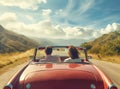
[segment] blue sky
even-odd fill
[[[103,34],[108,33],[112,31],[119,30],[120,28],[120,0],[1,0],[0,3],[0,24],[4,26],[4,27],[8,29],[19,33],[28,36],[35,36],[41,38],[45,38],[47,34],[47,36],[52,38],[56,38],[63,39],[61,38],[72,39],[79,39],[81,36],[88,40],[93,39],[102,35]],[[40,36],[39,37],[39,33],[44,33]],[[33,35],[33,33],[35,34],[37,35]]]
[[[53,23],[60,24],[62,23],[65,24],[72,26],[80,25],[81,26],[89,26],[89,25],[94,27],[96,28],[100,28],[104,27],[108,24],[112,24],[114,22],[119,23],[120,21],[120,0],[48,0],[48,3],[40,5],[39,4],[39,8],[36,12],[36,13],[42,9],[51,9],[52,11],[52,13],[50,15],[51,19],[52,17]],[[63,10],[57,15],[56,16],[56,12],[60,10]]]

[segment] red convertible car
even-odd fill
[[[39,61],[45,57],[45,55],[44,51],[45,47],[39,47],[35,48],[35,52],[32,60],[22,69],[16,74],[13,77],[5,86],[3,89],[117,89],[117,88],[109,78],[93,64],[89,61],[86,49],[84,48],[77,47],[80,53],[80,58],[83,60],[80,62],[64,62],[65,59],[68,58],[68,46],[51,46],[53,50],[53,54],[51,55],[57,55],[61,58],[61,62],[41,62]]]

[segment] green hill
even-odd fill
[[[24,51],[26,51],[27,50],[35,47],[38,46],[38,43],[34,41],[29,38],[28,38],[23,35],[18,34],[11,31],[7,30],[0,25],[0,53],[7,53],[21,51],[19,52]]]
[[[116,55],[120,55],[120,30],[118,31],[108,33],[110,34],[105,34],[102,36],[98,38],[93,41],[88,42],[84,43],[80,46],[85,47],[90,51],[88,52],[98,54],[105,55],[111,55],[109,56]]]

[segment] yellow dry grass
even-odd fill
[[[120,56],[104,56],[93,54],[88,54],[91,55],[94,59],[101,60],[111,62],[120,64]]]
[[[25,52],[20,52],[22,53],[19,52],[7,54],[0,54],[0,68],[1,68],[7,65],[12,64],[17,61],[21,60],[25,59],[23,60],[28,60],[29,56],[33,55],[34,50],[32,49],[30,50],[29,50]]]

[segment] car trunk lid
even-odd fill
[[[28,74],[27,75],[24,80],[24,89],[103,89],[103,86],[102,81],[100,81],[96,80],[95,75],[94,77],[93,73],[89,72],[90,71],[76,70],[60,69],[58,70],[50,70],[44,71],[46,70],[32,72]],[[102,86],[99,86],[100,85]]]

